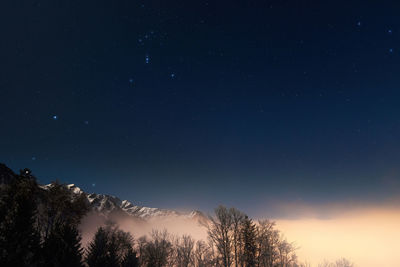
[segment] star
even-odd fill
[[[170,76],[172,79],[175,78],[175,73],[171,73]]]
[[[33,156],[31,159],[33,160],[31,161],[35,161],[36,159],[37,158]]]
[[[57,115],[53,115],[52,119],[53,117],[53,120],[57,120],[58,118],[58,116]]]
[[[94,183],[92,183],[92,187],[95,187],[97,185]]]
[[[390,48],[389,51],[389,53],[393,53],[394,52],[393,48]]]
[[[390,34],[392,34],[392,30],[390,28],[387,32]]]
[[[357,23],[357,27],[358,25],[359,27],[362,25],[361,21],[358,21]]]
[[[146,55],[145,58],[145,63],[148,64],[149,64],[150,60],[150,59],[149,55]]]
[[[85,122],[84,120],[84,124],[87,125],[89,124],[89,121],[86,120]]]

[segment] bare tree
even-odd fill
[[[296,266],[298,267],[312,267],[311,263],[307,261],[304,261],[306,262],[300,263]]]
[[[184,235],[180,238],[178,238],[175,246],[176,252],[176,266],[179,267],[187,267],[190,265],[189,264],[193,263],[193,257],[194,241],[192,237],[188,235]]]
[[[279,266],[284,267],[292,266],[297,261],[297,257],[295,253],[296,249],[296,248],[293,243],[289,243],[286,239],[281,238],[278,243],[277,246],[278,255],[279,259]]]
[[[355,265],[349,261],[349,260],[345,258],[340,258],[342,259],[339,259],[335,262],[336,266],[337,267],[352,267]]]
[[[318,264],[318,267],[335,267],[335,263],[330,262],[326,260],[322,261],[324,262]]]
[[[145,243],[142,249],[143,255],[140,256],[142,260],[141,262],[142,266],[155,267],[162,267],[167,266],[170,256],[172,249],[172,244],[170,240],[170,236],[166,230],[162,231],[154,230],[151,233],[151,240]]]
[[[210,217],[211,222],[208,226],[208,232],[209,236],[213,242],[221,256],[222,260],[222,266],[226,267],[230,267],[232,263],[232,254],[231,250],[232,242],[231,232],[232,226],[232,218],[231,214],[227,209],[227,208],[223,206],[219,206],[219,207],[215,209],[215,217]]]
[[[208,239],[208,243],[207,243],[209,250],[209,256],[210,266],[216,267],[220,267],[221,265],[221,256],[218,251],[218,250],[215,246],[213,241],[209,236]]]
[[[340,258],[334,262],[330,262],[326,260],[318,265],[318,267],[352,267],[355,265],[348,260],[349,259],[344,258]]]
[[[137,241],[137,250],[139,254],[139,262],[141,266],[145,266],[145,251],[146,245],[148,241],[146,236],[141,236]]]
[[[257,267],[273,267],[278,258],[277,247],[279,243],[280,238],[279,231],[275,229],[275,222],[267,220],[259,221],[258,227],[257,242]]]
[[[229,212],[230,212],[232,219],[232,237],[233,249],[234,255],[235,267],[238,267],[242,252],[241,251],[240,236],[241,230],[240,228],[242,223],[245,216],[245,214],[238,210],[234,208],[230,208]]]
[[[193,253],[194,257],[194,266],[197,267],[204,267],[213,266],[214,264],[214,258],[212,244],[208,244],[203,241],[204,240],[200,240],[196,242],[195,248]]]

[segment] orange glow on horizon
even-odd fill
[[[329,219],[309,219],[305,218],[290,220],[277,220],[277,226],[285,235],[289,241],[294,241],[299,246],[298,255],[301,260],[309,262],[314,266],[326,259],[332,261],[342,257],[346,257],[360,267],[374,267],[378,266],[391,267],[400,267],[399,239],[400,241],[400,209],[388,208],[370,208],[348,212],[342,216],[337,215]]]

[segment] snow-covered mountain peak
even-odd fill
[[[81,191],[81,188],[78,187],[74,184],[71,184],[67,185],[67,187],[68,189],[74,191],[72,192],[76,194],[80,194],[84,193],[82,189]]]
[[[173,210],[155,208],[139,206],[135,205],[127,200],[122,200],[117,197],[109,195],[92,193],[86,193],[74,184],[70,184],[65,186],[74,193],[77,194],[84,194],[92,211],[98,212],[106,216],[112,213],[119,212],[128,216],[145,220],[149,220],[153,218],[163,218],[167,219],[171,218],[180,218],[193,220],[200,221],[207,217],[201,212],[193,210],[187,213],[180,212]],[[46,185],[45,188],[52,186],[50,185]]]

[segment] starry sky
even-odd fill
[[[273,211],[273,204],[282,202],[331,203],[351,201],[377,203],[400,194],[400,22],[398,1],[252,1],[120,0],[116,1],[92,0],[78,1],[20,0],[0,2],[1,41],[0,46],[0,160],[15,170],[27,167],[32,169],[41,183],[47,183],[57,178],[64,182],[73,183],[90,192],[113,194],[137,204],[165,208],[212,210],[217,204],[233,205],[252,214],[264,209]]]

